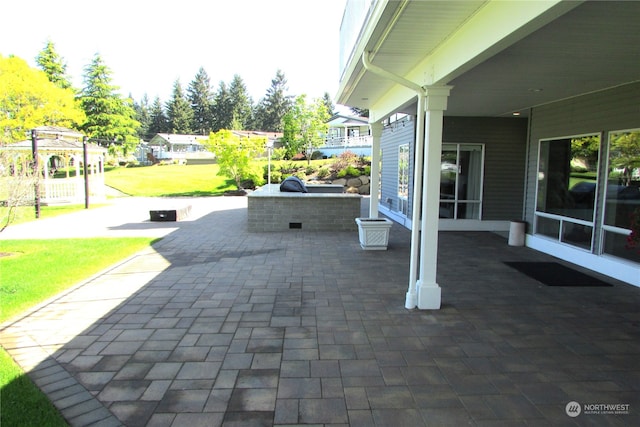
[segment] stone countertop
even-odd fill
[[[326,192],[328,193],[312,192],[305,193],[293,192],[280,192],[280,184],[267,184],[257,189],[248,195],[248,197],[272,197],[301,198],[299,197],[308,198],[362,198],[363,195],[351,193],[334,193]],[[314,185],[308,185],[308,187],[314,187]]]

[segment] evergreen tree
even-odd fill
[[[350,109],[352,113],[353,113],[358,116],[363,117],[369,117],[369,110],[367,109],[361,109],[357,107],[351,107]]]
[[[193,80],[190,84],[187,90],[189,103],[193,112],[193,121],[191,127],[194,133],[202,135],[208,135],[212,128],[212,106],[213,102],[210,83],[210,79],[205,70],[201,67]]]
[[[40,69],[44,71],[50,81],[62,89],[68,89],[72,88],[69,78],[66,71],[66,64],[61,56],[56,52],[54,44],[51,40],[48,40],[46,45],[36,58],[36,62]]]
[[[332,99],[328,92],[325,92],[323,96],[322,101],[323,102],[330,117],[334,115],[335,113],[335,107],[332,101]]]
[[[152,138],[155,134],[160,133],[168,133],[169,129],[168,120],[163,108],[160,98],[156,97],[150,109],[150,121],[148,131],[148,135]]]
[[[255,122],[260,125],[261,130],[272,132],[280,132],[283,130],[282,119],[291,107],[291,96],[286,95],[287,88],[287,81],[283,72],[278,70],[274,79],[272,79],[270,88],[255,110]]]
[[[245,130],[250,123],[252,111],[252,101],[247,92],[246,86],[240,76],[236,74],[229,86],[229,94],[232,111],[232,130]]]
[[[80,103],[87,117],[86,123],[81,127],[87,136],[101,144],[109,146],[112,154],[120,150],[125,156],[134,149],[138,142],[137,129],[140,124],[135,119],[136,114],[131,99],[124,99],[117,93],[118,87],[112,84],[111,71],[104,63],[100,55],[96,54],[90,65],[84,68],[84,87],[80,94]]]
[[[139,138],[148,141],[153,135],[149,136],[149,130],[151,122],[151,113],[147,94],[144,94],[142,99],[139,104],[134,102],[134,109],[136,112],[136,118],[140,125],[138,130],[138,134]]]
[[[166,107],[170,133],[181,134],[191,134],[192,130],[191,126],[193,118],[193,112],[184,94],[179,80],[176,80],[174,84],[173,95],[172,99],[168,102]]]
[[[222,129],[231,130],[233,123],[233,106],[229,92],[224,82],[220,81],[218,89],[215,96],[212,110],[213,112],[213,131],[217,132]]]

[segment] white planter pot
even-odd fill
[[[389,236],[389,232],[392,225],[392,221],[385,218],[356,218],[355,220],[358,226],[360,244],[363,250],[386,250],[388,245]]]

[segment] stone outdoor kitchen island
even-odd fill
[[[259,232],[282,231],[294,229],[301,229],[309,231],[356,231],[355,218],[360,216],[361,201],[362,196],[357,194],[326,192],[315,192],[323,189],[312,186],[308,186],[309,193],[281,192],[278,184],[272,184],[264,186],[248,195],[248,231],[253,232]]]

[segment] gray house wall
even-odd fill
[[[452,117],[444,117],[443,143],[473,143],[485,145],[484,181],[483,198],[483,220],[506,221],[523,218],[523,195],[527,133],[527,119],[515,118]],[[398,175],[398,147],[402,144],[410,143],[410,158],[411,164],[409,194],[413,191],[413,176],[415,129],[415,117],[410,120],[393,125],[384,129],[381,138],[382,161],[381,198],[381,205],[393,211],[398,209],[397,185]],[[412,208],[412,200],[409,199],[409,218]]]
[[[527,132],[527,120],[520,118],[455,117],[444,117],[443,143],[478,143],[485,144],[485,152],[482,220],[502,220],[506,221],[522,218],[523,206],[523,189],[525,174],[525,163]]]
[[[602,145],[600,160],[600,173],[603,174],[607,151],[606,152],[608,131],[632,129],[640,127],[640,82],[634,83],[533,108],[530,117],[530,139],[527,164],[526,195],[525,213],[527,222],[532,225],[535,209],[538,150],[540,140],[554,138],[597,133],[602,133]],[[596,218],[596,224],[600,224],[600,218]]]
[[[415,121],[412,116],[400,122],[397,122],[384,129],[381,138],[382,163],[381,178],[381,205],[393,211],[398,211],[398,147],[403,144],[409,144],[410,152],[410,157],[409,194],[411,195],[413,191],[413,172],[415,145]],[[409,200],[408,217],[411,217],[412,201],[410,196]]]

